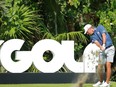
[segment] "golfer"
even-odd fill
[[[86,34],[90,35],[91,42],[94,43],[100,48],[101,52],[105,54],[106,62],[105,61],[106,73],[106,79],[104,83],[103,80],[103,74],[98,72],[99,77],[99,81],[95,84],[94,83],[93,87],[100,87],[98,86],[103,87],[110,87],[110,83],[111,71],[111,64],[113,63],[114,59],[115,49],[114,47],[110,36],[106,30],[102,25],[100,25],[96,27],[95,27],[90,24],[88,24],[84,26],[84,32],[85,30],[84,34]],[[100,70],[101,66],[101,64],[98,64],[98,70]]]

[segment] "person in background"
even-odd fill
[[[99,78],[99,80],[95,85],[94,83],[93,87],[100,87],[98,86],[103,87],[110,87],[110,83],[111,71],[111,64],[113,63],[114,59],[115,52],[115,48],[112,41],[110,36],[104,27],[105,26],[99,25],[96,27],[95,27],[90,24],[86,24],[84,27],[84,34],[86,34],[90,36],[90,38],[91,42],[96,44],[100,49],[102,53],[104,53],[106,60],[105,64],[106,70],[106,79],[104,83],[103,80],[103,73],[99,73],[98,71]],[[98,64],[98,70],[101,68],[101,64]]]

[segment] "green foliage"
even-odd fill
[[[24,38],[22,39],[26,38],[29,39],[28,35],[29,36],[32,35],[32,30],[34,30],[33,26],[31,26],[35,24],[34,20],[36,17],[36,15],[32,14],[35,12],[31,11],[30,11],[29,7],[27,7],[23,5],[19,6],[16,4],[14,4],[13,7],[11,7],[9,8],[7,13],[3,16],[2,20],[3,22],[1,27],[1,31],[0,32],[2,32],[1,37],[4,39],[8,39],[8,37],[11,38]]]
[[[5,12],[6,14],[7,9],[5,3],[5,2],[6,1],[2,0],[0,2],[0,16],[2,16]]]
[[[75,7],[76,9],[80,4],[79,0],[69,0],[68,2],[70,5]]]
[[[82,42],[83,43],[87,43],[87,38],[83,35],[81,31],[77,31],[79,32],[72,32],[59,34],[55,36],[54,36],[50,33],[47,32],[44,36],[43,38],[52,39],[56,40],[60,42],[63,40],[73,40],[78,43]]]
[[[111,80],[116,82],[116,72],[112,75]]]
[[[116,4],[116,0],[26,0],[0,0],[0,39],[8,40],[12,38],[16,38],[23,39],[27,41],[21,50],[27,49],[30,50],[33,45],[39,40],[48,38],[49,39],[53,39],[58,41],[61,42],[61,40],[74,40],[75,42],[75,59],[79,59],[79,58],[82,54],[83,50],[87,44],[88,40],[83,33],[83,26],[88,23],[90,23],[96,26],[100,24],[104,25],[107,30],[110,34],[114,43],[115,47],[116,45]],[[58,71],[68,72],[68,71],[64,65],[61,70]],[[29,71],[36,72],[36,69],[32,65]],[[45,54],[45,55],[44,59],[49,60],[48,54]]]
[[[32,63],[31,67],[26,71],[29,73],[39,73],[39,71]]]
[[[37,13],[38,10],[32,10],[31,6],[24,5],[26,4],[21,2],[23,1],[21,0],[16,1],[14,0],[5,0],[3,4],[3,1],[0,1],[0,9],[4,9],[2,10],[0,10],[1,11],[0,14],[1,18],[0,19],[0,39],[7,40],[15,38],[22,39],[26,41],[21,49],[22,50],[30,50],[34,44],[34,43],[38,41],[39,38],[40,40],[41,32],[40,34],[40,29],[43,28],[43,25],[41,21],[40,15],[38,14]],[[31,70],[31,71],[36,72],[37,72],[36,68],[35,71],[32,65]],[[13,60],[15,60],[14,54],[12,57]]]

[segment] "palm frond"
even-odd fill
[[[51,33],[47,32],[46,32],[43,37],[44,40],[45,38],[48,39],[55,39],[53,35]]]
[[[80,42],[87,43],[87,38],[83,35],[81,31],[77,31],[79,32],[72,32],[59,34],[54,38],[59,41],[64,40],[74,40],[76,42]]]
[[[12,38],[15,38],[19,36],[20,35],[22,36],[22,38],[26,38],[32,34],[32,32],[34,29],[34,27],[33,26],[37,23],[33,21],[37,20],[37,16],[35,14],[34,16],[34,11],[32,11],[28,8],[30,7],[28,7],[23,4],[20,6],[16,4],[14,4],[14,6],[10,8],[9,9],[7,13],[7,15],[6,13],[3,19],[5,20],[3,20],[4,22],[1,30],[0,31],[1,33],[2,31],[2,36],[3,38],[7,36],[8,38],[8,36]],[[26,33],[25,34],[25,36],[23,33],[22,32]],[[22,35],[20,34],[23,34],[24,35]],[[4,24],[5,23],[7,24]]]
[[[76,32],[72,32],[59,34],[55,36],[54,37],[51,33],[47,32],[45,33],[43,38],[52,39],[53,39],[60,42],[63,40],[73,40],[78,43],[81,42],[86,44],[88,40],[82,33],[83,32],[80,31]]]

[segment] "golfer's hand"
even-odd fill
[[[103,51],[105,50],[105,44],[103,44],[101,48],[100,47],[101,51]]]
[[[104,49],[105,51],[106,46],[105,48],[105,44],[102,45],[102,46]]]

